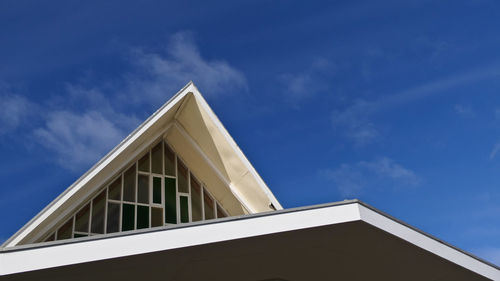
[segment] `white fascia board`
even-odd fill
[[[186,95],[195,90],[197,91],[192,82],[190,82],[182,89],[154,113],[111,151],[106,155],[60,195],[55,199],[32,219],[1,246],[4,247],[10,247],[15,246],[45,220],[65,202],[84,186],[96,175],[127,148],[159,119],[165,114]]]
[[[0,251],[0,276],[5,275],[82,263],[129,256],[167,250],[258,236],[348,222],[360,220],[358,204],[347,203],[333,206],[317,207],[295,211],[283,211],[263,213],[249,216],[235,217],[197,223],[131,234],[123,233],[109,237],[103,236],[100,240],[96,237],[83,238],[79,241],[59,241],[33,245],[16,247]]]
[[[363,204],[359,204],[359,211],[362,221],[374,226],[404,240],[456,264],[483,276],[484,276],[493,280],[500,280],[500,270],[491,265],[476,258],[466,253],[435,238],[384,214],[379,211],[375,211],[370,207]]]
[[[193,85],[196,90],[193,93],[196,99],[200,101],[200,103],[205,111],[219,130],[233,150],[243,163],[251,174],[256,180],[260,187],[262,191],[266,194],[270,201],[277,210],[281,210],[284,208],[282,206],[271,191],[244,154],[231,136],[220,121],[216,115],[210,107],[197,88]]]

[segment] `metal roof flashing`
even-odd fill
[[[290,232],[327,226],[343,225],[350,222],[362,222],[385,232],[396,240],[400,239],[441,258],[480,275],[495,280],[500,280],[500,268],[477,257],[444,242],[424,232],[390,216],[359,200],[347,200],[338,202],[260,213],[178,225],[174,226],[132,231],[107,235],[100,235],[74,240],[58,241],[4,248],[0,249],[0,259],[6,268],[0,270],[0,275],[47,268],[119,257],[172,249],[261,236],[269,234]],[[31,266],[29,262],[21,266],[16,261],[26,255],[27,261],[42,254],[63,255],[64,259],[49,261],[50,267],[44,262],[42,266],[36,262]],[[111,245],[109,249],[117,247],[119,254],[102,252],[100,245]],[[72,254],[76,249],[86,249],[86,257]],[[148,245],[151,238],[155,245],[161,245],[160,247]],[[174,236],[178,239],[171,240]],[[14,268],[8,268],[14,264]]]

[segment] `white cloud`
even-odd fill
[[[500,120],[500,108],[497,108],[494,113],[494,116],[497,121]]]
[[[213,97],[218,97],[230,93],[233,89],[246,90],[247,86],[245,76],[226,62],[215,60],[207,60],[202,57],[190,34],[183,31],[172,36],[166,49],[166,55],[151,53],[146,53],[136,48],[131,58],[132,70],[123,74],[119,80],[109,82],[104,85],[93,85],[89,86],[68,83],[62,95],[48,107],[47,112],[40,116],[44,121],[43,126],[34,130],[34,135],[39,143],[53,153],[56,160],[62,167],[77,170],[83,167],[87,167],[96,161],[117,144],[140,123],[134,112],[144,111],[144,103],[155,108],[165,102],[183,86],[192,79],[203,90],[204,94]]]
[[[327,169],[319,172],[326,178],[332,182],[342,196],[356,196],[365,192],[369,189],[374,189],[392,187],[398,189],[418,186],[421,180],[413,171],[402,166],[391,159],[384,157],[373,161],[362,161],[352,164],[341,164],[337,169]]]
[[[490,159],[494,159],[496,155],[500,150],[500,141],[498,141],[494,146],[491,152],[490,153],[489,159],[490,157]]]
[[[297,73],[285,73],[280,75],[278,79],[285,87],[285,96],[287,101],[295,105],[299,102],[312,97],[319,93],[321,91],[329,90],[329,79],[336,71],[336,66],[328,60],[323,58],[318,58],[313,61],[309,67],[302,71]]]
[[[370,101],[359,99],[353,101],[350,106],[342,110],[334,110],[332,116],[333,127],[341,132],[344,136],[358,144],[367,144],[376,140],[380,134],[373,119],[374,114],[381,112],[432,96],[441,94],[450,93],[448,90],[466,84],[497,76],[500,74],[500,69],[497,67],[483,67],[485,68],[476,69],[469,72],[459,74],[423,84],[391,95],[383,95],[375,99]],[[467,110],[464,106],[455,110]]]
[[[354,104],[343,111],[333,111],[332,116],[332,122],[334,129],[341,131],[346,137],[358,145],[364,145],[372,142],[380,136],[379,132],[368,117],[377,109],[377,103],[369,102],[359,99],[354,102]]]
[[[33,133],[36,141],[55,155],[53,159],[64,168],[76,171],[90,166],[114,147],[137,126],[140,122],[133,112],[120,111],[113,97],[117,93],[113,92],[107,96],[102,89],[97,87],[89,88],[79,85],[67,84],[63,96],[63,102],[52,106],[40,116],[43,120],[43,125],[35,129]]]
[[[248,88],[246,78],[243,73],[233,67],[226,62],[221,60],[208,60],[202,57],[190,33],[185,32],[181,32],[172,36],[166,49],[166,55],[155,53],[147,53],[137,48],[133,53],[132,62],[137,68],[135,72],[127,75],[127,92],[131,94],[137,101],[145,100],[150,101],[156,104],[166,101],[167,97],[176,92],[189,81],[194,81],[198,87],[202,88],[205,95],[210,96],[221,96],[235,90],[245,90]]]
[[[33,106],[27,99],[21,96],[12,94],[4,94],[0,96],[0,135],[9,131],[17,128],[28,116],[32,114]]]
[[[55,158],[62,167],[77,170],[94,162],[116,145],[127,135],[128,130],[117,124],[120,122],[113,122],[113,119],[105,116],[101,112],[90,111],[80,114],[74,112],[64,111],[56,111],[48,114],[44,128],[35,129],[34,135],[42,145],[56,153]]]
[[[464,118],[471,118],[475,117],[475,113],[472,109],[471,107],[465,105],[457,104],[454,107],[455,112],[461,117]]]
[[[496,155],[500,150],[500,140],[498,140],[494,145],[490,153],[489,157],[490,159],[494,159],[496,156]],[[500,121],[500,108],[497,108],[494,113],[494,116],[497,122]]]

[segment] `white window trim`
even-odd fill
[[[201,197],[202,219],[205,220],[204,201],[205,191],[213,203],[213,217],[217,219],[217,208],[219,205],[227,217],[228,213],[225,209],[210,192],[205,184],[194,175],[189,167],[179,154],[167,141],[164,133],[162,137],[151,142],[146,149],[149,156],[149,172],[139,171],[139,160],[147,154],[143,152],[135,157],[133,161],[120,170],[119,175],[113,175],[102,188],[95,190],[88,201],[84,201],[79,208],[71,213],[71,217],[67,217],[59,222],[55,227],[53,231],[49,231],[43,240],[39,240],[38,244],[43,242],[53,234],[57,241],[57,231],[71,218],[73,221],[71,239],[75,239],[74,234],[79,234],[91,236],[108,234],[107,224],[108,208],[108,203],[115,203],[120,205],[119,222],[119,228],[118,232],[123,232],[122,228],[123,212],[123,204],[134,205],[134,230],[138,230],[138,206],[144,206],[149,208],[149,219],[148,228],[152,228],[152,207],[162,208],[163,212],[163,226],[173,225],[165,223],[165,218],[164,214],[165,208],[165,178],[176,178],[176,224],[181,224],[181,210],[180,197],[185,196],[188,200],[188,223],[192,221],[191,182],[191,177],[194,177],[197,182],[200,183]],[[94,199],[103,192],[105,192],[104,221],[104,233],[91,233],[93,203]],[[135,202],[124,201],[124,173],[134,166],[135,164],[135,181],[136,185],[135,192]],[[79,232],[75,232],[75,224],[76,214],[88,204],[90,205],[88,227],[88,233]],[[138,181],[139,175],[148,176],[148,189],[149,204],[138,202],[139,198],[139,190]],[[162,166],[162,174],[153,173],[152,160],[152,149],[159,144],[161,144]],[[175,176],[165,175],[165,144],[174,154]],[[179,161],[181,161],[186,169],[188,189],[188,193],[183,192],[179,192],[179,176],[178,169]],[[110,185],[121,176],[121,189],[120,200],[109,199],[109,191]],[[153,177],[161,178],[161,204],[153,203]],[[203,155],[203,151],[198,151]],[[213,165],[212,169],[217,169]]]

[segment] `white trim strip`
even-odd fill
[[[236,153],[240,159],[244,164],[248,170],[257,181],[262,191],[266,194],[270,201],[277,210],[284,209],[281,205],[252,165],[244,154],[217,117],[206,101],[194,85],[192,86],[196,89],[193,93],[200,102],[204,109],[222,134],[228,143]]]
[[[190,82],[182,89],[154,113],[145,121],[83,175],[18,231],[3,244],[2,247],[12,247],[17,245],[21,242],[31,233],[35,230],[55,212],[59,210],[64,203],[71,198],[93,178],[101,172],[110,163],[138,139],[142,134],[148,130],[173,107],[188,94],[192,93],[196,99],[198,99],[214,123],[253,176],[259,184],[259,186],[268,197],[273,205],[278,209],[282,209],[280,204],[241,151],[227,131],[213,112],[192,82]],[[96,189],[101,187],[108,179],[96,184],[95,189],[89,190],[89,194],[87,194],[75,202],[75,206],[79,205]],[[56,218],[68,216],[73,211],[71,207],[61,212]],[[146,147],[150,144],[141,144],[138,149],[132,153],[134,158]],[[42,229],[38,229],[39,233],[44,233],[48,231],[56,224],[52,222]],[[108,173],[113,175],[119,172],[123,166]],[[252,210],[248,206],[244,206],[250,211]],[[155,140],[160,134],[151,139]],[[39,239],[38,235],[35,239]],[[233,192],[237,197],[239,196]]]
[[[181,228],[175,228],[168,230],[146,232],[134,235],[127,235],[79,242],[32,248],[15,251],[0,252],[0,276],[30,271],[101,260],[160,251],[205,244],[263,235],[353,221],[359,220],[359,212],[356,204],[348,204],[327,208],[312,209],[295,212],[286,212],[274,215],[269,215],[250,217],[243,219],[223,219],[218,223],[215,219],[209,223]]]
[[[143,123],[133,132],[119,144],[109,153],[105,156],[87,172],[55,199],[45,208],[1,246],[8,247],[15,246],[44,221],[65,202],[84,186],[105,167],[118,156],[155,123],[159,119],[188,94],[193,87],[192,81],[190,82],[179,92]],[[50,227],[44,228],[41,232],[43,233],[55,225],[52,223]],[[143,150],[137,149],[134,153],[135,157]],[[116,169],[109,174],[115,175],[120,169]],[[140,148],[147,147],[144,143]],[[70,212],[66,209],[65,213],[66,215]],[[161,132],[158,136],[159,137],[165,132]],[[100,187],[100,185],[96,185],[96,189]],[[151,139],[156,141],[157,137]],[[76,206],[81,202],[77,202]]]
[[[419,247],[476,273],[494,280],[500,280],[500,271],[487,264],[480,261],[462,252],[439,241],[421,233],[413,229],[368,208],[358,203],[361,220],[387,232]]]
[[[42,243],[35,246],[22,246],[0,251],[0,276],[5,275],[101,260],[199,245],[296,230],[325,226],[348,222],[362,221],[388,233],[404,240],[422,249],[430,252],[456,264],[461,267],[493,280],[500,280],[500,269],[496,267],[444,243],[432,237],[390,217],[358,201],[349,201],[330,204],[239,217],[227,218],[200,223],[195,223],[177,227],[144,232],[123,233],[97,239],[91,237],[76,241],[61,241]]]
[[[181,134],[195,150],[195,151],[199,153],[205,161],[212,169],[220,180],[225,184],[236,198],[246,210],[250,213],[257,213],[257,211],[246,203],[240,193],[233,185],[230,180],[225,177],[215,165],[202,150],[199,146],[185,130],[182,125],[176,120],[173,126],[178,129]]]

